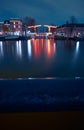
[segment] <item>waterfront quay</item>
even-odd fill
[[[0,36],[0,41],[14,41],[23,40],[21,41],[32,39],[48,39],[61,40],[69,40],[80,41],[84,41],[84,37],[69,37],[59,36],[55,36],[52,34],[47,36],[46,34],[39,34],[37,35],[22,36],[8,36],[10,35],[6,36]]]

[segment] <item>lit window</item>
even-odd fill
[[[15,28],[16,28],[15,24],[14,27]]]

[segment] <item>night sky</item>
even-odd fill
[[[80,23],[84,23],[84,0],[3,0],[1,1],[0,12],[0,21],[2,21],[6,19],[13,18],[22,18],[26,16],[28,16],[34,18],[35,18],[37,24],[53,24],[53,23],[57,25],[63,24],[67,21],[65,20],[69,20],[71,16],[75,16],[78,22]]]

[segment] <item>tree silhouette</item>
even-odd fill
[[[70,23],[72,24],[76,24],[77,22],[77,20],[75,16],[71,16],[70,19]]]
[[[23,24],[25,24],[27,26],[31,26],[35,25],[35,19],[27,16],[23,18]]]
[[[25,31],[25,36],[26,34],[27,28],[28,26],[32,26],[35,25],[35,19],[27,16],[23,18],[22,23],[22,30]]]
[[[70,35],[71,37],[73,32],[76,22],[77,24],[77,20],[75,16],[71,16],[70,19],[70,26],[69,24],[70,28],[69,26]]]

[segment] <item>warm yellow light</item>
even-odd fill
[[[56,28],[57,26],[48,25],[44,25],[44,27],[52,28]]]
[[[32,26],[28,26],[28,28],[34,28],[42,26],[40,25],[36,25]]]

